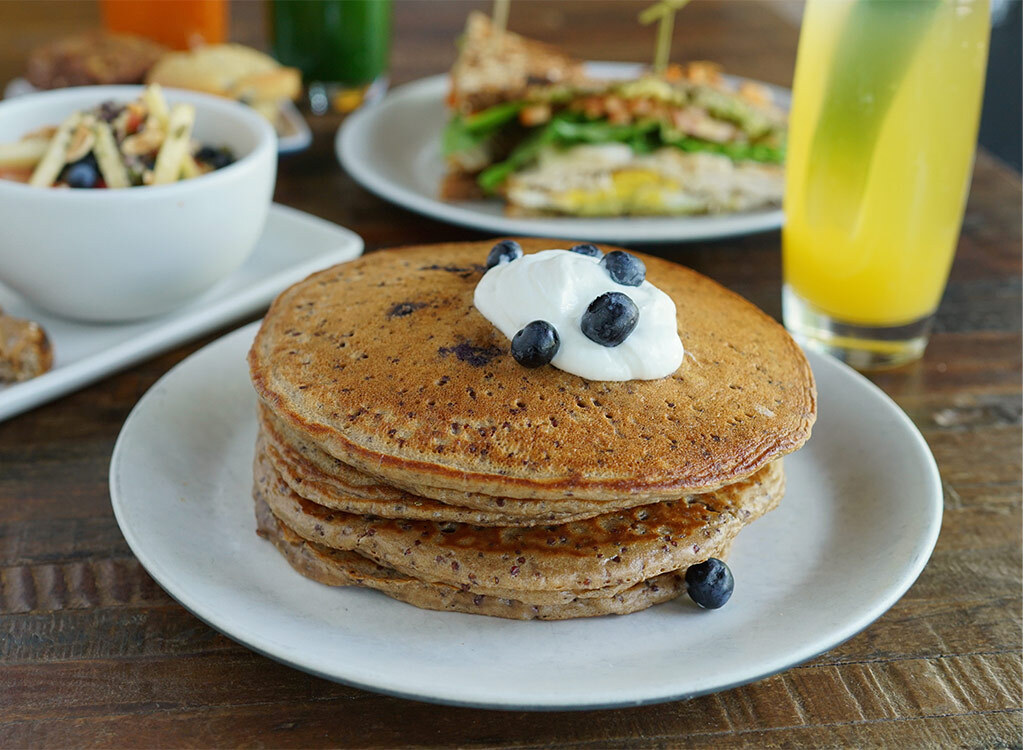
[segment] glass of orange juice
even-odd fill
[[[228,12],[227,0],[100,0],[101,13],[105,29],[110,32],[137,34],[175,49],[187,49],[204,44],[216,44],[224,42],[227,34]]]
[[[864,370],[898,366],[922,356],[957,244],[973,161],[988,48],[989,14],[988,0],[808,0],[802,25],[789,127],[783,244],[783,310],[786,326],[799,339]]]

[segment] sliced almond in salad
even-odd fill
[[[79,123],[72,132],[65,158],[67,163],[73,163],[85,157],[93,148],[95,141],[93,129],[95,118],[90,115],[83,115]]]

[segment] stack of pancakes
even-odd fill
[[[712,557],[724,559],[740,529],[777,505],[785,488],[781,457],[805,443],[816,415],[812,374],[802,353],[781,327],[748,303],[698,273],[646,256],[647,278],[675,300],[686,358],[674,375],[656,381],[592,382],[549,366],[527,370],[510,357],[508,340],[473,308],[473,292],[492,242],[424,246],[381,252],[318,273],[280,294],[268,313],[249,353],[250,375],[260,400],[254,493],[258,528],[301,574],[328,585],[369,587],[420,607],[526,619],[557,619],[637,611],[685,592],[685,569]],[[573,244],[554,240],[520,240],[526,252]]]

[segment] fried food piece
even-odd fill
[[[34,50],[26,62],[26,79],[37,88],[50,89],[81,85],[141,83],[149,69],[166,52],[166,48],[154,42],[140,37],[93,31],[56,40]]]
[[[18,318],[5,314],[0,309],[0,382],[21,382],[38,376],[51,369],[53,362],[52,348],[47,334],[39,324],[30,320]]]

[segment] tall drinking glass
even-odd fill
[[[225,42],[228,24],[229,8],[226,0],[101,0],[100,8],[104,26],[107,31],[140,35],[176,49],[186,49],[205,44],[217,44]]]
[[[270,21],[274,54],[281,63],[301,69],[308,88],[311,108],[318,115],[333,107],[341,111],[347,111],[383,92],[386,87],[391,37],[391,0],[274,0],[270,6]]]
[[[808,0],[801,32],[788,140],[783,255],[785,324],[798,339],[830,352],[859,369],[879,369],[909,362],[922,355],[955,252],[972,168],[986,64],[989,30],[988,0]]]

